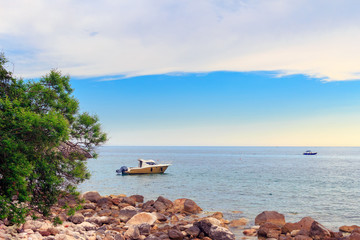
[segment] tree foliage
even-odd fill
[[[86,167],[86,153],[95,154],[95,147],[106,141],[106,134],[101,131],[98,117],[85,113],[79,114],[79,104],[77,99],[72,96],[73,90],[70,85],[70,77],[62,75],[60,71],[54,70],[37,81],[26,81],[13,77],[11,72],[6,69],[6,60],[3,54],[0,54],[0,219],[7,218],[10,222],[17,223],[23,222],[26,215],[30,210],[34,210],[45,215],[49,214],[50,207],[56,202],[60,193],[74,193],[77,184],[89,178],[89,173]],[[60,149],[64,144],[71,147],[72,151],[65,153]]]

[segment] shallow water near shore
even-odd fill
[[[98,191],[101,195],[120,194],[132,195],[137,194],[143,195],[146,200],[155,199],[161,195],[171,200],[179,198],[189,198],[193,200],[205,211],[222,211],[228,220],[246,216],[252,224],[256,215],[265,210],[273,210],[284,214],[287,222],[295,222],[306,216],[310,216],[330,229],[335,230],[342,225],[360,225],[360,204],[358,203],[360,195],[360,148],[322,147],[315,147],[310,149],[319,153],[314,156],[305,156],[301,154],[309,148],[303,147],[122,147],[112,147],[108,146],[99,148],[99,159],[89,159],[87,165],[92,175],[90,179],[78,186],[81,192],[90,191]],[[123,176],[115,174],[115,170],[123,166],[137,166],[137,158],[158,160],[162,163],[173,163],[164,174]],[[232,213],[239,210],[243,213]]]

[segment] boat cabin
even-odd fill
[[[139,163],[139,168],[143,168],[144,167],[156,165],[155,161],[154,160],[150,160],[138,159]]]

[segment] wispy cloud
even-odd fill
[[[65,72],[75,76],[125,75],[130,76],[179,72],[234,71],[279,71],[285,74],[295,74],[300,73],[329,80],[346,80],[359,79],[360,63],[360,27],[360,2],[355,0],[342,1],[338,0],[299,1],[295,0],[238,0],[180,1],[170,0],[86,1],[56,0],[52,1],[38,0],[5,0],[1,2],[0,15],[0,47],[15,64],[15,74],[27,77],[37,77],[52,68],[58,68]]]

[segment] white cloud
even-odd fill
[[[330,80],[344,80],[359,79],[360,65],[360,14],[360,2],[355,0],[314,0],[256,0],[252,1],[188,0],[131,0],[125,1],[109,0],[105,1],[91,0],[86,1],[54,0],[2,0],[0,11],[0,48],[15,65],[15,74],[27,77],[37,77],[56,67],[74,76],[104,76],[125,75],[129,76],[175,72],[200,72],[224,70],[239,71],[276,70],[286,74],[301,73]]]

